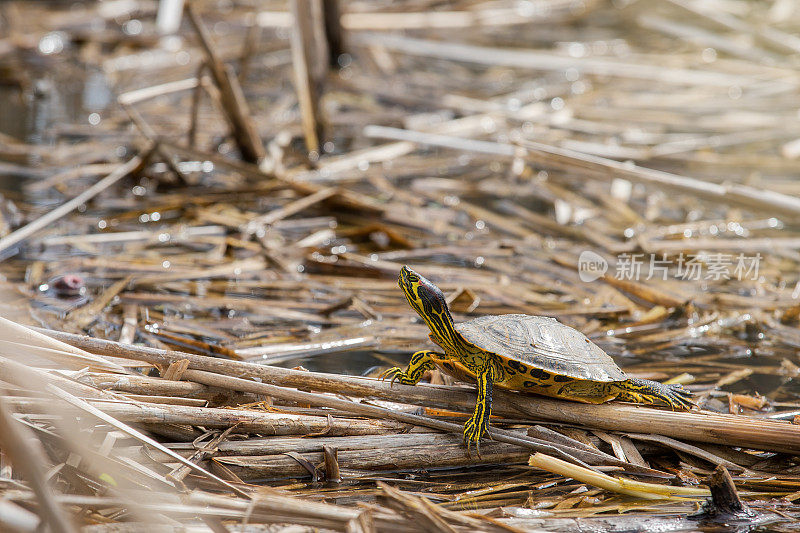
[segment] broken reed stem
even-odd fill
[[[712,493],[707,489],[688,487],[681,487],[640,482],[617,478],[589,470],[541,453],[536,453],[530,457],[528,465],[604,489],[626,495],[655,500],[666,499],[685,499],[675,497],[707,497]]]
[[[723,465],[719,465],[705,481],[709,485],[712,502],[711,510],[706,511],[711,515],[719,519],[755,517],[755,513],[742,501],[738,494],[733,481],[727,469]]]
[[[303,131],[308,152],[320,153],[320,140],[322,136],[322,127],[319,102],[325,72],[321,68],[327,69],[327,52],[321,56],[322,49],[327,47],[321,37],[325,31],[322,19],[323,9],[319,0],[290,0],[291,8],[294,20],[291,42],[292,56],[297,96],[300,108]]]
[[[494,394],[494,413],[515,418],[524,413],[536,420],[551,420],[601,429],[632,433],[655,433],[678,439],[738,446],[756,449],[797,454],[800,450],[800,427],[778,422],[731,415],[702,412],[677,412],[649,407],[612,403],[593,405],[498,390]],[[472,411],[475,401],[475,392],[463,388],[422,385],[406,386],[369,379],[313,372],[306,372],[208,357],[181,352],[134,346],[62,332],[40,329],[42,333],[94,353],[144,361],[155,364],[167,364],[182,359],[189,359],[189,368],[245,379],[258,379],[264,384],[364,397],[369,397],[454,410]]]
[[[220,90],[221,102],[225,111],[225,115],[233,131],[235,140],[244,160],[253,163],[260,161],[264,157],[265,151],[237,78],[229,67],[218,57],[210,36],[202,21],[190,3],[185,8],[191,23],[197,34],[207,59],[207,65],[217,86]]]
[[[390,434],[331,436],[327,434],[310,439],[298,439],[294,437],[279,437],[257,438],[229,441],[221,443],[219,447],[220,456],[234,455],[239,456],[278,455],[293,451],[299,453],[321,453],[324,447],[336,448],[341,453],[348,451],[419,447],[426,447],[430,449],[443,444],[462,444],[460,436],[455,434],[434,432],[410,433],[396,433]],[[172,445],[170,449],[179,450],[187,449],[182,445]]]
[[[214,400],[215,404],[219,405],[248,403],[254,401],[256,397],[213,388],[193,382],[165,380],[166,379],[137,375],[125,375],[106,373],[88,372],[78,378],[79,382],[87,384],[98,389],[105,390],[126,394],[134,394],[191,399]]]

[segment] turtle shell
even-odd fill
[[[455,329],[469,342],[486,351],[542,369],[552,373],[578,379],[602,382],[623,381],[628,379],[612,358],[580,332],[552,318],[520,314],[506,314],[508,315],[485,316],[455,325]]]

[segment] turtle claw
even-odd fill
[[[696,407],[697,405],[693,400],[690,392],[679,385],[668,385],[664,395],[669,399],[672,410],[691,410],[692,407]]]
[[[415,383],[407,375],[403,370],[397,367],[393,367],[388,369],[381,374],[380,379],[385,380],[391,376],[390,387],[397,381],[402,384],[409,384],[414,385]]]
[[[416,385],[423,376],[426,370],[432,370],[435,366],[433,361],[430,356],[436,353],[426,350],[421,350],[413,354],[408,366],[405,371],[398,367],[393,367],[388,369],[381,374],[381,379],[385,379],[391,376],[391,382],[390,387],[396,381],[405,385]]]
[[[402,374],[402,369],[397,367],[393,367],[388,369],[381,373],[379,377],[383,381],[384,381],[391,376],[390,387],[397,378],[398,374]]]
[[[466,421],[464,428],[464,441],[467,448],[467,454],[470,455],[470,446],[474,443],[478,458],[481,458],[480,449],[480,442],[483,435],[487,433],[487,429],[484,419],[481,417],[472,416]]]

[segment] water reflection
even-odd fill
[[[63,124],[88,124],[89,114],[103,112],[112,102],[113,94],[106,77],[101,70],[76,65],[62,69],[51,68],[51,60],[37,57],[26,59],[20,69],[25,72],[25,78],[6,85],[0,85],[0,98],[4,105],[0,106],[0,132],[27,143],[38,144],[52,144],[55,139],[55,126]]]

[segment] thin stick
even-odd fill
[[[100,181],[77,196],[25,226],[0,239],[0,253],[25,240],[40,230],[48,226],[88,201],[123,178],[136,171],[144,164],[145,156],[137,155],[116,169]],[[1,262],[4,256],[0,256]]]
[[[339,192],[334,188],[325,188],[286,205],[282,207],[250,220],[243,229],[249,233],[254,233],[258,228],[269,225],[306,209],[318,203],[328,199]]]
[[[161,84],[134,90],[123,93],[118,96],[118,102],[123,105],[132,105],[155,97],[189,90],[195,88],[200,84],[200,72],[195,77]]]
[[[317,0],[292,0],[291,5],[294,18],[294,27],[291,40],[296,89],[301,112],[302,121],[307,150],[319,155],[322,126],[320,119],[319,98],[321,80],[315,62],[315,56],[318,44],[315,34],[315,25],[321,25],[321,21],[317,15],[321,15],[313,4]]]
[[[627,436],[633,439],[660,444],[701,458],[718,466],[723,466],[738,472],[745,470],[745,468],[725,459],[696,446],[691,445],[674,439],[658,435],[638,434],[631,433]]]

